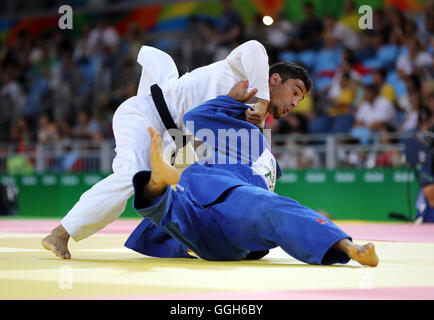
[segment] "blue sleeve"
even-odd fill
[[[216,157],[226,156],[230,159],[230,164],[238,163],[249,164],[256,160],[256,156],[262,154],[265,144],[263,135],[257,127],[246,121],[245,114],[245,110],[250,107],[237,101],[229,96],[220,96],[215,99],[210,100],[194,108],[185,114],[183,119],[186,127],[194,136],[214,149]],[[230,139],[236,139],[237,143]],[[249,141],[244,144],[243,141]]]
[[[242,128],[251,129],[255,129],[256,127],[246,121],[244,112],[249,108],[252,108],[247,105],[243,104],[228,96],[218,96],[217,98],[208,101],[188,111],[183,117],[184,123],[190,132],[196,136],[198,131],[204,129],[212,130],[217,137],[218,129],[225,129],[232,128],[236,130]]]

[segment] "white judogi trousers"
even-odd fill
[[[97,183],[82,195],[79,200],[62,220],[61,224],[74,240],[79,241],[95,233],[119,217],[125,209],[128,200],[133,195],[132,178],[134,174],[141,170],[150,170],[149,154],[150,136],[146,128],[151,126],[160,132],[163,142],[163,147],[165,151],[165,157],[168,158],[174,150],[174,145],[171,137],[166,134],[164,126],[158,114],[151,96],[143,97],[134,96],[122,103],[116,111],[113,118],[113,128],[116,144],[116,154],[112,165],[113,173]]]

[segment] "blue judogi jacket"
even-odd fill
[[[185,114],[184,121],[186,127],[194,136],[203,141],[213,153],[210,157],[198,162],[192,166],[205,166],[195,171],[217,176],[218,181],[211,189],[208,185],[207,192],[198,190],[197,195],[200,203],[210,203],[220,196],[224,191],[238,185],[253,185],[274,191],[275,182],[281,175],[281,170],[271,151],[271,147],[263,135],[259,128],[247,122],[245,116],[246,109],[250,107],[227,96],[220,96],[215,99],[208,101]],[[195,167],[185,171],[186,176]],[[179,184],[182,185],[182,177]]]
[[[271,148],[259,128],[247,122],[245,116],[246,109],[250,107],[227,96],[220,96],[194,108],[184,115],[183,119],[186,127],[195,137],[201,140],[207,145],[210,156],[203,160],[197,162],[185,169],[179,182],[176,186],[176,190],[193,201],[205,207],[210,205],[216,201],[227,191],[238,186],[251,185],[273,191],[276,181],[281,175],[280,167],[271,152]],[[159,257],[186,257],[191,258],[186,251],[187,247],[176,240],[158,226],[159,218],[153,223],[148,219],[144,219],[128,239],[124,246],[144,254]],[[134,208],[140,214],[146,210],[146,215],[149,216],[149,210],[154,204],[159,202],[164,195],[150,204],[145,201],[138,190],[142,190],[144,184],[149,179],[150,173],[142,171],[137,173],[133,178],[133,185],[135,192],[133,203]],[[256,259],[266,255],[268,251],[250,252],[246,259]],[[162,215],[166,212],[159,206],[154,210],[160,210]],[[170,206],[169,200],[164,206]]]

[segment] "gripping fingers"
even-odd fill
[[[255,88],[253,89],[249,92],[246,94],[245,101],[247,101],[253,96],[257,93],[257,89]]]

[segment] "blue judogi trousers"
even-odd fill
[[[186,169],[202,173],[207,181],[181,179],[175,191],[168,186],[163,195],[150,204],[140,198],[140,192],[148,179],[134,179],[133,184],[136,191],[134,202],[135,209],[145,218],[134,231],[125,244],[125,246],[146,255],[161,257],[175,257],[192,258],[187,253],[187,248],[191,249],[199,257],[206,260],[236,260],[261,258],[271,249],[279,246],[292,257],[309,264],[320,264],[347,263],[350,259],[345,253],[331,248],[335,243],[346,238],[352,240],[349,236],[329,220],[316,212],[292,199],[280,196],[262,187],[245,183],[228,188],[211,203],[201,203],[197,195],[200,191],[201,183],[209,188],[219,183],[215,168],[211,168],[213,175],[208,172],[209,168],[199,165],[194,165]]]

